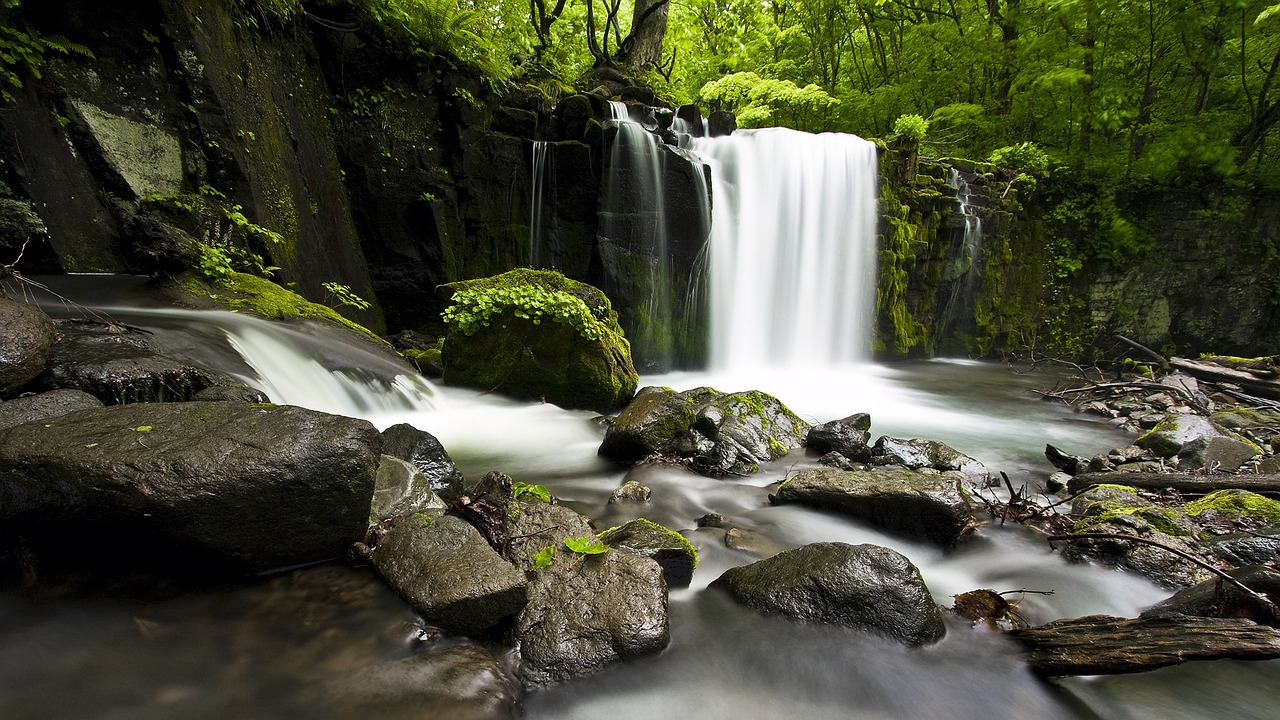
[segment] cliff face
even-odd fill
[[[1157,350],[1191,355],[1206,351],[1251,356],[1276,354],[1280,327],[1280,205],[1276,198],[1241,189],[1132,186],[1110,198],[1100,221],[1096,196],[1054,178],[1032,190],[1017,182],[1009,171],[966,161],[921,159],[910,178],[901,154],[890,148],[882,158],[878,353],[888,357],[947,355],[985,356],[1029,352],[1074,358],[1108,350],[1119,333]],[[954,170],[967,185],[969,212],[982,222],[978,245],[967,243],[957,190],[948,181]],[[1124,242],[1106,237],[1117,233],[1114,218],[1124,218]]]

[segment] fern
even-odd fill
[[[88,48],[59,35],[45,36],[27,27],[14,16],[20,9],[20,0],[4,0],[3,7],[0,11],[0,20],[6,20],[0,27],[0,101],[13,102],[16,98],[15,92],[24,86],[24,75],[39,81],[47,52],[55,52],[65,55],[75,55],[92,59],[94,54]]]

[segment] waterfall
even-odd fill
[[[545,177],[548,172],[548,150],[551,145],[548,141],[536,141],[532,142],[531,167],[530,230],[528,265],[536,269],[542,268],[545,260],[542,256],[543,232],[543,209]]]
[[[711,249],[711,364],[716,369],[740,369],[763,366],[822,366],[868,358],[874,312],[877,163],[874,143],[846,134],[812,134],[777,128],[741,131],[722,138],[694,138],[690,146],[712,166],[714,201]]]
[[[970,333],[974,331],[973,310],[979,283],[980,259],[983,237],[982,222],[975,205],[969,184],[954,166],[949,172],[948,183],[956,192],[956,200],[963,225],[955,225],[958,237],[953,236],[952,251],[948,254],[953,259],[946,271],[942,281],[951,283],[950,292],[946,294],[946,303],[939,314],[939,335],[945,343],[955,340],[955,333]],[[961,343],[956,341],[948,350],[960,350]],[[959,239],[958,247],[954,242]]]

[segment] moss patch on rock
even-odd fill
[[[1249,518],[1267,522],[1280,522],[1280,502],[1267,498],[1256,493],[1243,490],[1221,490],[1186,504],[1187,515],[1198,516],[1213,513],[1227,519]]]
[[[631,350],[608,299],[598,288],[566,278],[558,272],[520,269],[489,278],[453,283],[443,287],[454,290],[453,305],[443,314],[448,328],[443,353],[445,381],[522,398],[541,398],[564,407],[610,411],[631,400],[638,384],[638,375],[631,360]]]
[[[285,320],[299,318],[321,318],[329,320],[376,339],[380,343],[384,341],[368,329],[340,315],[330,308],[307,300],[301,296],[266,279],[252,275],[233,272],[224,284],[213,284],[190,275],[184,276],[181,281],[182,287],[191,294],[209,299],[228,310],[249,312],[273,320]]]
[[[1144,521],[1154,529],[1173,537],[1191,537],[1196,535],[1196,529],[1188,520],[1185,514],[1173,509],[1160,507],[1139,496],[1134,488],[1128,486],[1106,484],[1097,486],[1076,499],[1072,507],[1084,517],[1073,526],[1073,533],[1085,533],[1124,517],[1135,517]]]

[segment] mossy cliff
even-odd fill
[[[1062,168],[1038,184],[1018,180],[1017,172],[967,160],[919,158],[910,177],[898,150],[888,148],[882,155],[880,251],[876,353],[896,358],[939,354],[981,356],[1034,353],[1065,357],[1087,357],[1113,348],[1115,334],[1122,334],[1157,349],[1191,355],[1208,350],[1250,356],[1271,354],[1280,322],[1280,204],[1258,192],[1216,184],[1181,189],[1136,182],[1097,186]],[[981,244],[966,248],[957,192],[947,181],[954,169],[968,183],[970,205],[982,224]]]

